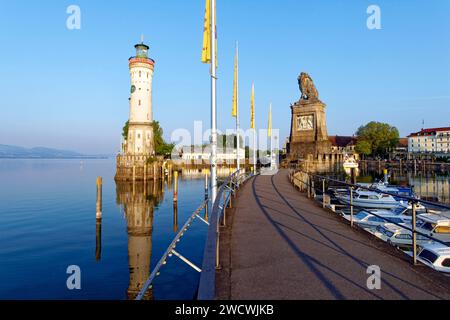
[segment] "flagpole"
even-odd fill
[[[217,115],[216,111],[217,107],[216,90],[217,89],[216,82],[216,38],[216,0],[210,0],[211,10],[212,11],[211,16],[211,195],[212,203],[214,203],[216,199],[217,195]]]
[[[270,156],[271,166],[271,170],[274,169],[273,160],[273,145],[272,122],[272,103],[270,103],[269,114],[269,121],[270,139]]]
[[[237,61],[237,65],[236,86],[236,125],[237,145],[237,165],[238,177],[240,173],[240,136],[239,129],[240,131],[239,110],[239,64]],[[238,42],[236,42],[236,56],[238,59],[239,53],[239,51]],[[238,180],[238,186],[239,184],[239,178]]]
[[[254,174],[256,174],[257,166],[257,145],[256,132],[256,128],[253,128],[253,160],[254,158],[253,168]]]

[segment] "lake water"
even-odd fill
[[[147,184],[145,190],[143,184],[118,184],[114,183],[115,159],[100,160],[0,160],[0,299],[133,299],[142,285],[176,234],[174,223],[173,189],[168,181]],[[177,258],[171,257],[146,298],[162,300],[173,299],[193,299],[197,288],[199,274]],[[179,228],[199,206],[203,199],[204,180],[182,177],[179,182],[179,203],[177,220]],[[197,265],[201,265],[207,226],[197,219],[177,247],[178,251]],[[103,217],[100,230],[96,223],[96,176],[103,176]],[[66,282],[69,275],[65,272],[71,264],[81,268],[81,290],[68,290]]]

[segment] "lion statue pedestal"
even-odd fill
[[[331,144],[328,138],[326,123],[326,118],[325,111],[326,105],[320,101],[318,92],[310,76],[302,72],[298,79],[301,96],[300,100],[291,105],[292,116],[291,121],[291,130],[288,151],[288,159],[293,160],[315,158],[322,154],[327,154],[331,152]]]

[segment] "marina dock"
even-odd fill
[[[414,299],[450,299],[450,278],[421,265],[414,266],[408,256],[391,246],[357,228],[351,228],[347,221],[308,198],[293,187],[288,178],[288,170],[280,170],[276,175],[255,177],[246,182],[239,190],[233,204],[233,210],[228,210],[227,227],[221,227],[220,253],[221,257],[221,269],[216,272],[216,299],[244,300],[249,299],[263,300],[300,299],[339,299],[399,299],[403,300]],[[369,289],[367,282],[371,275],[368,271],[368,266],[378,266],[381,271],[381,289]]]

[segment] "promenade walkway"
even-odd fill
[[[347,222],[308,198],[297,190],[289,183],[287,170],[280,170],[276,176],[259,176],[247,182],[240,190],[234,205],[231,228],[225,235],[224,244],[221,248],[221,254],[224,258],[223,269],[219,274],[217,282],[217,297],[224,299],[253,299],[270,300],[293,299],[450,299],[450,279],[423,266],[412,266],[405,255],[390,246],[358,229],[352,229]],[[380,290],[369,290],[366,285],[368,277],[367,268],[370,264],[380,266],[382,283]]]

